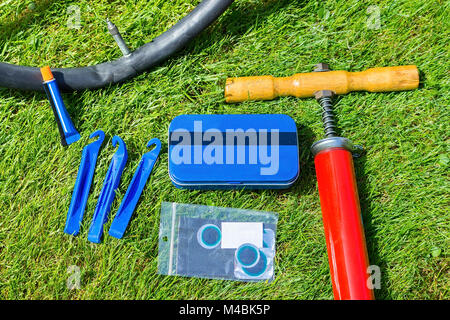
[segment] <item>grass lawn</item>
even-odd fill
[[[164,63],[125,83],[102,89],[63,94],[66,106],[83,138],[63,149],[52,112],[45,94],[0,88],[0,299],[333,299],[314,165],[309,149],[312,142],[323,137],[319,106],[314,99],[281,98],[273,101],[226,104],[222,95],[226,77],[270,74],[280,76],[311,71],[317,62],[328,62],[334,70],[358,71],[373,67],[416,64],[422,73],[419,90],[393,93],[352,93],[339,98],[335,109],[341,134],[366,148],[367,154],[355,163],[370,262],[381,269],[381,288],[375,291],[377,299],[450,299],[449,254],[449,62],[449,2],[424,0],[372,1],[275,1],[237,0],[224,15],[183,50]],[[292,189],[281,191],[183,191],[172,186],[167,171],[167,130],[170,121],[178,114],[208,114],[253,113],[285,113],[295,120],[299,130],[301,175]],[[0,3],[0,60],[20,65],[63,67],[85,66],[118,58],[122,55],[107,31],[104,19],[108,16],[119,28],[131,49],[136,49],[172,26],[200,1],[156,1],[34,1],[7,0]],[[157,275],[159,212],[163,201],[274,211],[279,214],[275,278],[272,283],[244,283]],[[124,238],[120,240],[107,236],[101,244],[88,243],[87,232],[110,160],[115,151],[110,144],[113,134],[122,137],[127,145],[129,157],[110,216],[116,212],[148,140],[157,136],[163,143],[163,149]],[[83,147],[89,142],[88,135],[98,129],[104,130],[107,136],[99,157],[80,235],[74,238],[65,234],[63,230]],[[66,285],[75,265],[81,272],[80,289],[69,290]],[[69,6],[78,6],[81,24],[79,29],[70,27],[74,13]]]

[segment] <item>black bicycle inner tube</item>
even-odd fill
[[[102,87],[127,80],[165,60],[183,47],[219,17],[231,4],[234,0],[204,0],[192,11],[171,28],[150,42],[142,46],[127,56],[122,57],[116,60],[91,66],[76,68],[56,68],[51,70],[57,80],[61,90],[70,91]],[[0,62],[0,86],[10,88],[29,90],[43,91],[42,80],[39,68],[33,67],[21,66]]]

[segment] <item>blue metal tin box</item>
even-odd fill
[[[174,185],[179,188],[198,189],[219,189],[240,188],[265,189],[280,189],[290,187],[298,177],[299,171],[298,141],[296,125],[293,119],[287,115],[277,114],[255,114],[251,115],[182,115],[174,118],[169,127],[169,175]]]

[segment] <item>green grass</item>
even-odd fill
[[[228,11],[184,50],[164,63],[125,83],[102,89],[64,94],[63,99],[83,139],[66,148],[61,147],[52,111],[44,94],[0,88],[0,298],[10,299],[333,299],[314,166],[309,147],[313,141],[322,138],[320,111],[315,100],[287,97],[271,101],[224,104],[223,89],[226,77],[269,74],[282,76],[311,71],[316,62],[326,61],[336,70],[360,71],[370,67],[416,64],[421,72],[421,87],[415,91],[391,93],[353,93],[340,97],[335,109],[341,134],[366,147],[368,153],[355,163],[370,262],[381,267],[381,289],[375,291],[377,299],[450,299],[449,254],[449,52],[449,5],[447,1],[412,0],[396,1],[275,1],[237,0]],[[301,175],[293,188],[283,191],[181,191],[172,186],[167,171],[167,130],[170,121],[179,114],[214,114],[239,113],[286,113],[299,125]],[[9,1],[0,4],[0,60],[21,65],[68,67],[90,65],[120,57],[120,52],[107,32],[104,20],[107,16],[118,25],[130,47],[134,49],[149,41],[174,24],[198,3],[185,0],[169,1],[36,1],[33,11],[27,8],[31,1]],[[272,211],[279,212],[275,281],[271,283],[244,283],[157,275],[159,213],[161,201],[169,201]],[[120,135],[128,145],[129,159],[111,212],[116,212],[148,140],[155,136],[163,141],[162,153],[124,238],[119,240],[107,236],[101,245],[87,242],[87,232],[106,171],[114,151],[110,143],[113,135]],[[102,128],[108,136],[99,157],[80,236],[68,237],[63,230],[83,147],[88,143],[89,133]],[[69,266],[78,266],[81,271],[81,289],[69,291],[66,286]],[[69,29],[67,7],[78,4],[81,12],[81,29]],[[371,4],[380,8],[380,29],[367,28]]]

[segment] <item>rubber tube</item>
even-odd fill
[[[92,88],[100,88],[110,84],[118,83],[129,79],[163,61],[183,47],[221,15],[234,0],[204,0],[191,12],[170,29],[148,43],[137,49],[128,56],[112,61],[91,66],[78,68],[57,68],[51,69],[62,91],[71,91]],[[41,75],[39,68],[14,65],[0,62],[0,86],[10,88],[29,90],[43,91]]]

